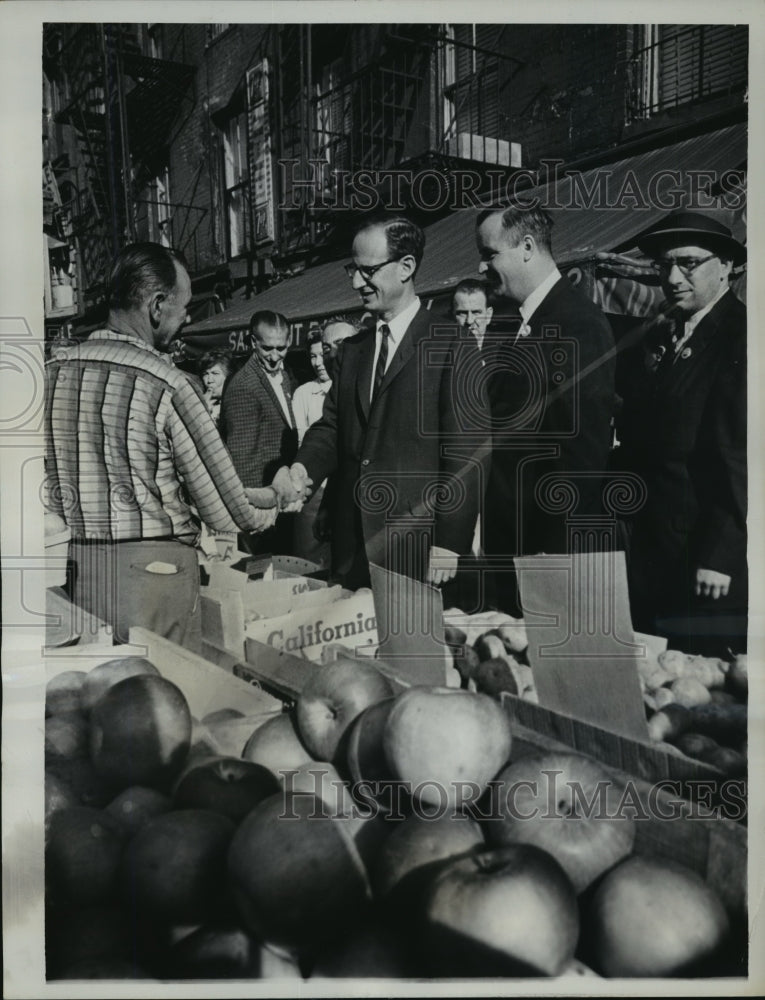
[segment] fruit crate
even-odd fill
[[[728,778],[721,770],[709,764],[696,760],[665,744],[660,744],[624,736],[503,691],[501,701],[514,723],[526,730],[554,740],[570,749],[592,756],[602,763],[650,783],[656,784],[662,782],[683,798],[694,801],[707,799],[711,806],[724,806],[726,797],[734,787],[746,789],[745,778]]]
[[[501,701],[510,717],[514,743],[513,754],[518,756],[552,751],[567,754],[574,750],[598,761],[630,795],[637,811],[635,853],[674,861],[696,871],[719,895],[732,919],[746,934],[747,894],[747,826],[731,817],[745,812],[745,802],[729,787],[728,800],[731,815],[726,815],[721,807],[710,807],[674,794],[675,781],[657,773],[663,765],[651,754],[643,755],[643,749],[653,751],[655,747],[638,745],[636,741],[617,737],[595,727],[565,717],[505,694]]]
[[[91,645],[83,649],[72,647],[48,651],[45,659],[46,675],[48,679],[65,671],[74,670],[88,671],[99,664],[119,657],[142,656],[153,662],[161,674],[180,688],[186,698],[192,715],[198,720],[222,710],[236,709],[242,716],[205,724],[200,735],[218,753],[238,756],[247,739],[258,726],[283,710],[283,702],[265,691],[253,681],[245,681],[230,671],[174,643],[140,627],[130,629],[130,644],[115,646]]]

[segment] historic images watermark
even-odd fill
[[[644,176],[630,168],[623,170],[604,166],[589,172],[567,170],[562,159],[541,159],[538,170],[487,169],[484,173],[462,167],[447,171],[433,168],[418,170],[398,169],[350,171],[330,168],[321,158],[308,160],[308,173],[298,159],[280,159],[281,191],[285,192],[278,206],[281,211],[321,206],[335,210],[403,212],[412,207],[425,211],[459,210],[515,202],[529,208],[558,209],[613,209],[677,211],[687,208],[740,210],[746,199],[746,173],[736,169],[723,171],[663,168]]]
[[[328,773],[326,764],[300,769],[284,769],[279,772],[283,780],[283,808],[280,819],[300,819],[294,807],[297,796],[310,797],[315,806],[308,819],[371,819],[402,820],[410,813],[425,821],[436,821],[450,815],[456,820],[468,813],[479,821],[596,821],[707,820],[717,818],[739,821],[746,817],[746,783],[743,778],[678,780],[665,779],[645,787],[630,779],[621,784],[604,779],[586,787],[581,781],[563,777],[564,772],[554,768],[540,770],[540,778],[508,782],[496,778],[483,787],[474,781],[456,780],[446,784],[437,780],[425,780],[415,784],[402,780],[361,780],[348,783]]]

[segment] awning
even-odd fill
[[[581,265],[596,267],[599,254],[632,248],[635,237],[653,222],[672,210],[688,206],[693,192],[714,189],[720,178],[734,171],[745,171],[747,156],[747,125],[741,123],[583,172],[564,174],[564,168],[547,184],[517,192],[525,202],[535,198],[554,218],[553,241],[554,255],[562,266]],[[187,329],[191,341],[206,334],[245,330],[254,310],[268,309],[284,313],[292,323],[303,326],[335,312],[359,311],[359,299],[343,273],[340,261],[314,267]],[[478,275],[474,232],[476,209],[461,209],[426,228],[426,251],[416,283],[420,297],[429,298],[449,291],[461,278]],[[739,239],[745,240],[744,189],[735,188],[717,203],[725,207],[726,221]],[[629,290],[615,299],[635,307],[634,315],[642,315],[655,296],[633,295]],[[602,290],[592,294],[602,306],[615,298],[611,293],[604,300]]]

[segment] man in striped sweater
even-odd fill
[[[169,345],[186,322],[192,287],[182,256],[155,243],[140,243],[127,246],[117,257],[110,279],[108,324],[77,346],[61,353],[46,365],[46,472],[49,506],[63,517],[71,531],[70,556],[76,567],[71,593],[75,603],[113,626],[116,640],[126,642],[130,625],[141,625],[194,650],[200,647],[199,575],[196,548],[202,521],[213,531],[262,531],[273,525],[276,515],[273,491],[244,489],[201,395],[169,358]]]

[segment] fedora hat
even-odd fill
[[[734,238],[730,229],[713,217],[699,212],[684,211],[671,214],[650,227],[637,237],[637,246],[649,256],[654,256],[670,245],[680,246],[687,245],[696,245],[707,247],[731,259],[735,265],[741,263],[746,259],[746,247]]]

